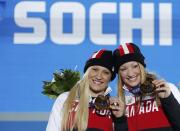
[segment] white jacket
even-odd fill
[[[168,84],[170,88],[172,93],[177,100],[180,105],[180,92],[177,87],[173,84],[172,83],[168,83]]]
[[[47,131],[60,131],[61,129],[62,113],[63,105],[68,96],[69,92],[65,92],[63,93],[60,95],[59,95],[54,104],[51,112],[50,115],[46,130]],[[106,95],[110,93],[112,91],[110,87],[108,87],[105,92],[104,95]]]
[[[63,94],[59,95],[54,104],[51,112],[50,115],[46,130],[47,131],[59,131],[61,130],[61,126],[62,112],[63,105],[68,96],[69,92],[64,92],[66,93],[61,93]]]

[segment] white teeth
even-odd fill
[[[102,82],[95,80],[92,81],[96,84],[101,84]]]
[[[130,80],[132,80],[130,81],[136,80],[136,77],[131,77],[127,79]]]

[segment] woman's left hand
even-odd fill
[[[114,116],[118,118],[119,117],[123,116],[125,112],[125,105],[123,101],[118,97],[110,97],[109,101],[110,99],[110,107]]]
[[[153,84],[155,84],[156,88],[156,90],[155,90],[159,98],[166,98],[170,96],[171,92],[170,88],[165,80],[155,80],[154,79]]]

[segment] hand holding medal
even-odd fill
[[[110,109],[110,104],[109,97],[102,95],[97,95],[99,96],[95,99],[95,103],[93,104],[95,104],[95,108],[98,110],[105,110]]]
[[[94,105],[97,110],[111,110],[113,115],[116,117],[121,117],[124,113],[125,109],[125,105],[124,103],[120,98],[116,97],[108,97],[103,95],[99,95],[95,100],[95,104],[94,102],[95,105]]]
[[[124,115],[125,109],[125,105],[123,101],[118,97],[110,97],[109,102],[110,100],[110,109],[112,110],[112,114],[116,117],[120,117]]]

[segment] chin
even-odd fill
[[[139,83],[140,82],[136,83],[138,82],[134,83],[128,84],[130,87],[134,87],[138,85]]]
[[[135,87],[139,84],[135,84],[131,87]]]

